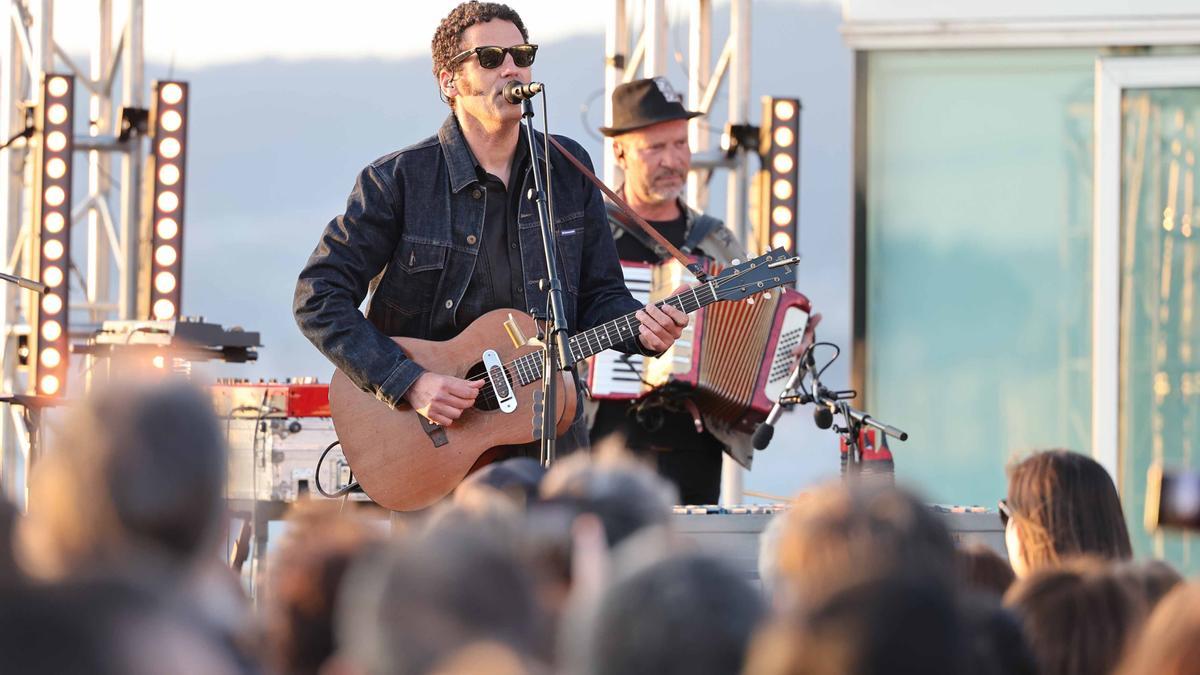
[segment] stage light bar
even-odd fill
[[[764,97],[759,151],[763,161],[763,168],[757,179],[757,212],[754,219],[755,239],[759,249],[770,249],[781,247],[793,254],[797,252],[799,184],[799,122],[801,107],[799,99]]]
[[[35,393],[46,396],[62,396],[66,390],[69,356],[69,292],[66,273],[70,264],[70,232],[73,143],[73,110],[74,82],[71,75],[48,73],[43,76],[37,121],[36,184],[34,203],[36,255],[39,280],[48,286],[48,290],[38,298],[34,312],[36,330],[33,336],[30,387]]]
[[[188,83],[176,81],[160,81],[155,83],[151,117],[153,143],[150,164],[153,175],[153,194],[151,204],[151,241],[146,313],[151,320],[175,320],[180,314],[182,289],[183,235],[186,174]]]

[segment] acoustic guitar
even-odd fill
[[[450,493],[472,469],[487,463],[485,453],[493,447],[528,443],[539,439],[535,410],[541,406],[542,344],[524,337],[538,334],[533,318],[516,310],[500,309],[484,314],[453,339],[440,342],[409,338],[392,338],[410,358],[427,370],[466,379],[485,379],[473,406],[450,426],[436,425],[403,402],[394,409],[355,386],[341,370],[334,372],[329,389],[330,410],[342,450],[357,481],[369,497],[384,507],[401,512],[425,508]],[[754,295],[793,282],[796,259],[779,248],[759,257],[726,269],[706,283],[691,287],[656,304],[671,305],[689,314],[716,301],[751,301]],[[637,337],[641,325],[632,313],[570,336],[570,349],[576,362]],[[577,400],[570,371],[563,371],[556,408],[556,435],[564,434],[574,419]]]

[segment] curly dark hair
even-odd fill
[[[511,22],[519,29],[523,40],[528,41],[528,32],[522,20],[517,12],[504,4],[472,0],[458,5],[442,20],[435,31],[431,44],[433,72],[436,78],[442,69],[450,70],[449,63],[462,50],[461,43],[462,33],[472,25],[497,19]]]

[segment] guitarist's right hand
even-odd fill
[[[412,406],[414,410],[436,424],[448,426],[458,419],[466,409],[471,408],[479,391],[487,380],[475,380],[471,381],[430,372],[425,372],[414,382],[404,396]]]

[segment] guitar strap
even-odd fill
[[[625,201],[611,190],[584,165],[562,146],[553,136],[549,136],[550,143],[576,168],[593,183],[619,208],[623,215],[635,223],[660,246],[667,251],[687,269],[702,283],[708,282],[709,278],[699,264],[690,261],[688,257],[672,244],[659,232],[632,210]]]

